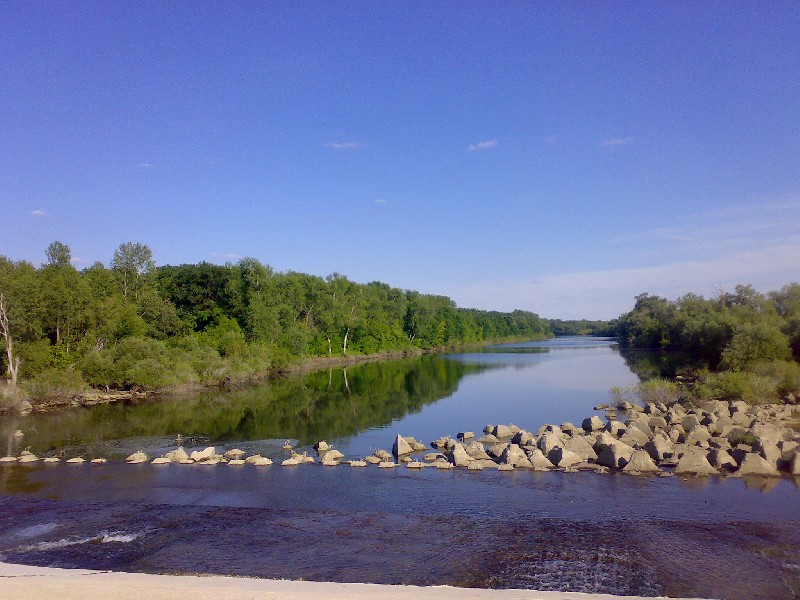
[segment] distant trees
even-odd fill
[[[263,372],[297,358],[439,348],[490,341],[542,338],[551,334],[546,323],[532,312],[505,313],[458,308],[450,298],[394,288],[382,282],[357,283],[336,272],[326,278],[295,272],[278,273],[252,257],[223,266],[206,263],[156,267],[150,248],[140,243],[125,242],[114,252],[109,268],[98,262],[79,272],[71,263],[70,247],[55,241],[46,249],[46,262],[41,267],[0,257],[0,290],[5,318],[0,323],[4,353],[0,364],[13,380],[54,380],[52,370],[69,374],[70,386],[82,380],[94,386],[121,387],[163,385],[191,382],[217,382],[231,375]]]

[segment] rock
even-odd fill
[[[650,440],[649,436],[639,429],[635,427],[631,427],[620,437],[620,441],[630,446],[636,446],[643,447]]]
[[[182,446],[173,451],[167,452],[165,456],[171,461],[180,463],[182,460],[186,460],[189,458],[186,452]]]
[[[604,430],[609,433],[616,438],[621,437],[627,430],[627,428],[622,422],[614,420],[609,420],[604,426]]]
[[[476,440],[474,440],[478,442],[484,444],[495,444],[500,441],[497,437],[492,434],[487,434]]]
[[[324,466],[336,466],[340,463],[332,456],[332,452],[327,452],[322,455],[321,464]]]
[[[783,464],[782,453],[778,446],[774,443],[768,440],[764,440],[758,439],[752,448],[772,466],[778,470]]]
[[[45,463],[55,463],[60,462],[60,458],[56,457],[46,457],[48,458],[44,458],[43,461]]]
[[[527,461],[527,456],[524,450],[519,446],[515,444],[508,444],[500,457],[500,464],[508,464],[515,465],[523,460]]]
[[[18,402],[14,407],[15,411],[21,416],[27,416],[32,412],[33,408],[32,404],[28,401],[23,399]]]
[[[582,428],[587,432],[592,432],[600,430],[605,426],[603,422],[597,415],[584,419],[582,423]]]
[[[423,456],[423,461],[430,462],[446,459],[445,455],[441,453],[438,452],[434,453],[428,453]]]
[[[708,454],[707,459],[712,466],[717,469],[724,469],[729,471],[733,471],[737,469],[739,465],[738,464],[727,450],[719,448],[717,449],[712,449]]]
[[[504,425],[498,425],[492,430],[492,434],[496,437],[500,439],[505,438],[509,438],[513,436],[515,432],[508,426]]]
[[[600,432],[595,438],[594,442],[592,446],[594,451],[599,454],[600,451],[604,449],[612,446],[619,442],[618,440],[606,432]]]
[[[471,439],[473,439],[475,436],[474,432],[468,431],[464,431],[466,432],[459,432],[457,435],[457,439],[464,441]]]
[[[454,446],[451,452],[450,459],[451,463],[458,467],[464,467],[468,466],[470,462],[474,460],[466,451],[464,447],[460,443],[459,445]]]
[[[776,444],[782,440],[783,435],[781,429],[770,423],[758,423],[751,428],[751,432],[757,439],[763,443],[767,443]]]
[[[467,469],[471,471],[476,471],[483,470],[484,466],[482,462],[480,461],[474,461],[467,465]]]
[[[528,459],[534,470],[549,470],[553,468],[553,464],[537,447],[527,452]]]
[[[208,447],[201,451],[193,451],[189,456],[190,459],[196,462],[206,461],[215,455],[216,453],[215,447]]]
[[[380,458],[376,456],[372,455],[374,456],[368,456],[364,458],[365,462],[367,462],[371,464],[378,464],[382,462]]]
[[[660,470],[653,461],[648,452],[644,450],[638,449],[633,451],[629,461],[623,468],[623,472],[636,473],[658,473]]]
[[[633,448],[617,440],[616,444],[602,448],[598,454],[597,463],[612,468],[623,468],[630,460],[634,452]]]
[[[791,475],[796,476],[800,476],[800,450],[794,449],[787,454],[784,458],[784,464],[786,465],[786,469]]]
[[[696,475],[717,475],[718,473],[707,459],[707,452],[701,448],[694,446],[688,446],[680,458],[674,472],[677,474]]]
[[[534,437],[533,434],[527,431],[521,430],[514,435],[511,442],[521,446],[527,445],[529,443],[534,441]]]
[[[143,452],[139,451],[132,454],[127,457],[126,461],[131,464],[143,463],[149,460],[149,457]]]
[[[580,432],[583,433],[583,430],[578,428],[570,422],[565,422],[560,425],[561,431],[570,436],[573,436]]]
[[[380,468],[393,468],[398,466],[396,462],[390,461],[383,461],[378,464],[379,469]]]
[[[104,464],[108,462],[106,458],[101,457],[99,458],[95,458],[90,461],[93,464]]]
[[[374,456],[386,462],[394,460],[392,454],[382,449],[379,449],[374,452]]]
[[[563,445],[565,449],[575,453],[585,461],[592,460],[596,460],[597,454],[584,436],[576,436],[566,440]]]
[[[18,440],[24,437],[25,434],[20,430],[18,429],[11,434],[13,438],[17,439]]]
[[[320,455],[323,453],[327,452],[330,448],[327,442],[323,440],[322,441],[318,441],[313,447],[316,452]]]
[[[187,459],[181,460],[180,459],[179,464],[195,464],[193,460],[187,458]]]
[[[239,449],[233,449],[226,451],[223,455],[223,457],[229,460],[240,460],[244,457],[246,453]]]
[[[490,457],[499,459],[509,444],[498,443],[493,445],[492,445],[487,448],[487,452]]]
[[[680,423],[684,430],[684,431],[689,432],[693,430],[696,427],[700,425],[700,421],[696,415],[691,414],[681,419]]]
[[[395,439],[392,449],[392,454],[397,457],[398,457],[413,453],[413,449],[405,438],[398,434]]]
[[[537,443],[538,448],[547,456],[554,447],[563,447],[564,441],[561,436],[553,432],[546,432],[542,434]]]
[[[85,459],[81,457],[74,457],[65,461],[66,463],[75,464],[83,464],[85,461]]]
[[[268,466],[273,464],[272,460],[268,458],[260,456],[256,456],[254,460],[248,462],[254,466]],[[249,459],[245,461],[247,464]],[[250,457],[253,458],[255,457]]]
[[[421,469],[425,466],[423,462],[417,461],[411,461],[407,463],[406,464],[406,468],[415,469]]]
[[[244,465],[246,464],[245,460],[241,459],[233,459],[229,460],[228,464],[234,466]]]
[[[452,464],[448,462],[444,461],[434,463],[434,465],[437,469],[443,469],[445,470],[454,468]]]
[[[584,459],[576,453],[561,447],[555,447],[548,453],[547,458],[550,462],[559,467],[570,467],[579,463],[584,462]]]
[[[151,462],[151,464],[167,464],[173,461],[166,457],[156,457],[158,458],[154,458]]]
[[[17,457],[13,456],[2,456],[4,457],[0,457],[0,463],[4,463],[17,462]]]
[[[489,434],[493,431],[495,426],[492,424],[487,424],[482,430],[484,434]]]
[[[282,461],[280,466],[292,466],[299,465],[302,461],[299,455],[295,455]]]
[[[707,442],[711,439],[711,435],[708,431],[706,427],[700,424],[697,424],[689,431],[685,438],[684,443],[691,446],[698,445],[702,445],[703,442]]]
[[[481,443],[477,442],[472,442],[466,447],[466,451],[469,456],[475,459],[492,459],[486,452],[484,447]]]
[[[349,463],[351,467],[366,467],[367,465],[367,461],[365,460],[350,460]]]
[[[753,475],[773,477],[781,476],[778,470],[761,456],[754,453],[747,453],[742,461],[736,473],[736,476],[744,476]]]
[[[421,452],[426,450],[427,446],[421,442],[415,441],[416,442],[410,443],[410,444],[414,452]]]

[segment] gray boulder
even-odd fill
[[[395,439],[392,449],[392,454],[397,457],[403,456],[414,452],[413,448],[405,438],[399,434],[398,434]]]
[[[504,425],[498,425],[493,429],[492,434],[499,439],[512,437],[514,435],[515,431],[512,430],[510,426]]]
[[[546,455],[554,448],[563,446],[564,440],[562,440],[561,436],[552,432],[545,432],[540,437],[537,444],[538,448]]]
[[[629,427],[627,431],[620,437],[620,441],[628,445],[642,447],[650,440],[649,436],[639,429],[635,427]]]
[[[615,445],[603,447],[598,454],[597,463],[612,468],[622,468],[626,466],[634,453],[634,449],[626,444],[618,441]]]
[[[733,471],[737,469],[739,465],[738,464],[727,450],[719,448],[713,449],[708,453],[707,458],[710,464],[717,469],[724,469],[729,471]]]
[[[500,457],[500,464],[508,464],[515,465],[523,459],[527,461],[527,456],[524,450],[519,446],[515,444],[508,444]]]
[[[563,447],[568,450],[577,454],[585,461],[592,460],[596,460],[597,454],[584,436],[575,436],[564,441]]]
[[[208,447],[203,450],[193,451],[189,456],[190,459],[196,462],[199,462],[211,459],[216,453],[215,447]]]
[[[184,460],[190,459],[184,448],[181,446],[175,450],[166,453],[165,457],[172,462],[180,463],[183,459]]]
[[[467,467],[474,459],[469,455],[461,444],[458,444],[452,448],[449,456],[449,460],[455,467]]]
[[[708,461],[706,451],[701,448],[694,446],[688,446],[685,450],[679,460],[675,470],[675,474],[698,475],[718,475],[717,471]]]
[[[604,426],[603,422],[597,415],[584,419],[582,423],[582,428],[587,432],[592,432],[601,430]]]
[[[627,464],[623,467],[623,471],[627,472],[646,473],[656,473],[660,471],[646,450],[634,450]]]
[[[559,467],[570,467],[580,463],[584,462],[583,458],[576,453],[561,447],[555,447],[548,453],[547,458],[550,462]]]
[[[554,465],[550,461],[538,448],[533,448],[527,452],[528,459],[534,470],[547,470],[552,469]]]
[[[738,476],[747,476],[751,475],[775,477],[781,476],[779,471],[761,456],[754,453],[747,453],[742,461],[736,474]]]
[[[620,437],[627,431],[627,427],[622,422],[614,420],[610,420],[604,425],[604,430],[616,438]]]

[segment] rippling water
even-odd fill
[[[317,580],[502,587],[629,594],[732,598],[791,598],[800,595],[800,493],[797,480],[765,480],[650,478],[584,473],[482,472],[305,466],[278,467],[123,464],[0,464],[0,560],[42,565],[175,573],[214,573]],[[206,394],[198,398],[114,406],[42,416],[20,423],[1,423],[6,429],[23,427],[27,435],[21,443],[43,453],[98,453],[119,457],[142,447],[154,455],[170,448],[175,434],[204,433],[215,444],[280,457],[282,437],[292,437],[303,447],[325,437],[351,456],[390,445],[396,431],[426,441],[464,429],[479,430],[486,422],[513,422],[531,430],[546,422],[579,421],[615,385],[633,384],[637,379],[608,341],[559,340],[541,344],[514,344],[472,353],[319,373],[250,390]]]

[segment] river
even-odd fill
[[[586,473],[482,472],[305,466],[293,468],[127,464],[114,462],[104,465],[0,464],[0,560],[42,565],[176,573],[195,572],[342,581],[508,587],[629,594],[735,598],[794,598],[800,589],[800,494],[793,480],[644,478]],[[213,444],[281,457],[280,443],[289,438],[302,450],[325,438],[348,456],[361,456],[376,448],[389,448],[396,432],[425,441],[467,430],[479,432],[486,423],[511,423],[536,431],[542,423],[580,422],[597,403],[608,401],[610,387],[639,381],[609,339],[561,338],[545,342],[494,346],[480,351],[364,365],[292,377],[247,390],[207,393],[197,397],[103,406],[1,422],[5,434],[19,426],[26,434],[20,443],[39,453],[104,455],[116,459],[138,448],[154,454],[174,446],[175,435],[205,437]]]

